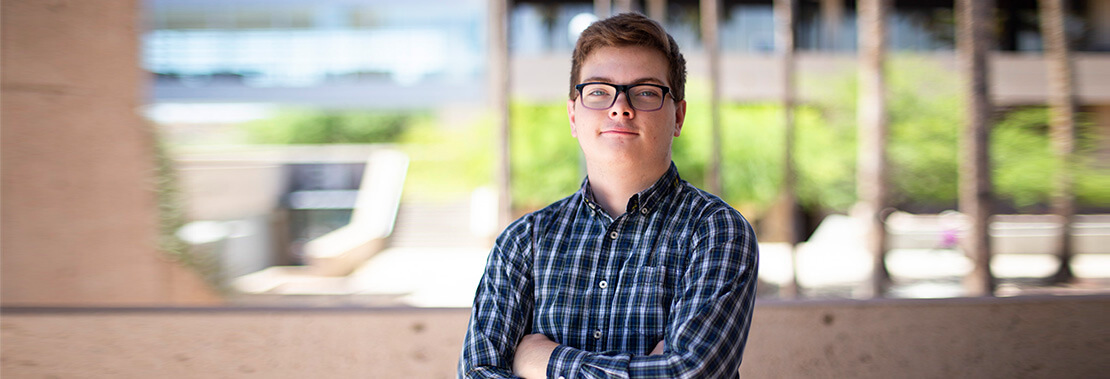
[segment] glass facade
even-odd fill
[[[435,2],[436,6],[428,6],[429,1],[407,2],[366,2],[332,1],[309,2],[279,1],[272,4],[253,1],[202,2],[172,1],[153,2],[148,12],[148,30],[143,39],[143,65],[163,83],[202,86],[210,84],[236,84],[252,87],[302,87],[338,83],[382,82],[403,85],[423,83],[470,81],[484,76],[485,14],[484,1]]]
[[[364,107],[435,107],[450,101],[482,102],[485,97],[487,48],[487,2],[483,0],[411,0],[402,2],[381,0],[271,0],[147,0],[147,28],[143,37],[143,65],[155,78],[152,102],[285,102]],[[592,14],[593,1],[512,1],[509,26],[510,52],[515,56],[568,56],[576,37],[575,17]],[[889,21],[890,51],[951,51],[955,44],[952,1],[897,2]],[[773,1],[724,1],[720,27],[722,51],[727,54],[766,54],[775,51]],[[855,1],[846,1],[832,41],[817,1],[799,2],[796,45],[799,50],[850,53],[856,49]],[[999,1],[997,49],[1005,51],[1039,51],[1041,47],[1035,2]],[[688,54],[701,52],[699,1],[669,0],[666,27]],[[1083,11],[1089,7],[1085,1],[1075,1],[1066,26],[1077,50],[1098,50],[1101,42],[1090,37],[1097,34]]]
[[[575,14],[592,12],[593,2],[528,1],[515,3],[512,16],[511,47],[514,54],[532,54],[573,49],[573,41],[567,37],[567,26]],[[952,1],[921,1],[917,2],[896,2],[888,23],[890,49],[894,51],[952,51],[955,45],[955,22]],[[774,52],[774,17],[772,0],[759,1],[724,1],[720,30],[721,49],[725,52],[744,53]],[[826,29],[818,1],[801,2],[797,11],[796,45],[799,50],[856,51],[855,1],[844,0],[843,18],[836,27],[837,33],[836,41],[826,41]],[[1000,1],[998,9],[998,49],[1005,51],[1041,51],[1036,2]],[[667,29],[688,52],[701,49],[699,2],[670,0],[667,9]],[[1090,28],[1083,11],[1087,6],[1085,1],[1074,1],[1068,20],[1068,32],[1078,50],[1090,50],[1085,41]]]

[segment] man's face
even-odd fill
[[[666,95],[661,109],[650,111],[637,110],[630,106],[626,93],[618,93],[615,103],[608,109],[596,110],[583,107],[582,96],[568,102],[568,113],[572,134],[579,142],[588,164],[628,166],[670,164],[672,139],[680,134],[686,109],[685,101],[675,102],[670,94]],[[592,52],[581,66],[579,83],[600,82],[622,85],[649,83],[671,87],[667,80],[668,64],[662,53],[649,48],[628,46],[624,47],[603,47]]]

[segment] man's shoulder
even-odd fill
[[[567,214],[574,212],[574,205],[576,201],[580,201],[580,191],[552,203],[541,209],[530,212],[513,221],[503,232],[501,238],[530,238],[533,233],[537,230],[543,230],[554,220],[561,218],[565,218]]]
[[[743,218],[739,211],[734,208],[718,196],[697,187],[687,182],[683,181],[678,192],[680,197],[678,200],[684,206],[696,211],[700,215],[705,216],[718,215],[718,214]]]
[[[689,225],[695,229],[704,232],[727,230],[735,231],[741,234],[754,234],[754,230],[749,222],[741,213],[718,196],[694,186],[684,181],[678,192],[679,196],[679,209],[683,209],[680,213],[690,214]]]

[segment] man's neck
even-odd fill
[[[635,194],[648,188],[664,175],[671,165],[669,159],[666,164],[658,165],[649,168],[645,167],[638,167],[638,169],[630,169],[609,165],[587,166],[590,187],[595,201],[614,219],[625,213],[628,201]]]

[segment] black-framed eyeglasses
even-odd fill
[[[639,111],[654,111],[662,108],[666,96],[670,91],[669,87],[655,84],[644,84],[620,85],[602,82],[587,82],[575,86],[581,100],[582,105],[588,109],[597,110],[606,110],[613,106],[619,94],[623,92],[632,108]]]

